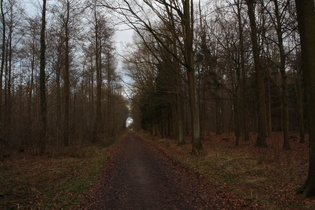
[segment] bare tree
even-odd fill
[[[163,0],[159,1],[143,1],[145,6],[141,5],[136,1],[129,1],[123,0],[121,4],[115,5],[109,3],[106,6],[111,8],[121,14],[125,18],[124,21],[128,24],[141,36],[142,33],[141,29],[148,31],[165,50],[167,50],[181,65],[185,67],[188,83],[189,100],[192,132],[192,152],[197,153],[202,147],[200,135],[200,127],[198,95],[197,93],[195,77],[193,39],[194,41],[194,10],[193,1],[189,0],[179,1],[167,1]],[[181,56],[175,55],[171,47],[167,46],[152,22],[147,16],[147,12],[154,13],[156,17],[160,19],[164,24],[168,25],[170,30],[175,34]],[[172,14],[177,19],[179,19],[182,34],[179,34],[175,27],[172,23],[169,18]],[[146,9],[150,9],[150,11],[145,11]],[[176,13],[176,17],[174,13]]]
[[[70,53],[70,48],[69,44],[70,40],[70,30],[69,26],[70,22],[70,1],[68,0],[66,2],[66,15],[64,21],[64,29],[65,45],[65,49],[64,78],[64,111],[65,109],[64,116],[64,122],[63,141],[65,146],[69,146],[69,123],[70,111],[69,113],[70,105],[70,57],[69,59]]]
[[[309,156],[310,157],[309,164],[309,168],[308,177],[305,183],[302,187],[299,192],[304,193],[307,197],[315,195],[315,120],[315,91],[314,93],[315,85],[315,44],[315,15],[314,0],[296,0],[296,4],[298,17],[299,28],[301,40],[301,44],[303,64],[303,74],[305,86],[305,96],[307,103],[307,110],[309,115],[308,119],[309,127],[309,139],[310,143]]]
[[[6,44],[6,23],[3,5],[3,0],[1,0],[0,4],[1,8],[1,13],[2,31],[2,45],[1,50],[2,48],[1,57],[0,75],[0,125],[2,126],[3,109],[2,104],[3,100],[2,99],[2,93],[3,83],[3,79],[2,79],[4,71],[5,58],[5,54],[6,48],[5,50]],[[1,135],[2,133],[2,132],[0,133]]]
[[[46,49],[46,43],[45,39],[46,27],[46,0],[43,0],[42,11],[41,33],[40,40],[40,107],[41,125],[40,138],[39,142],[40,154],[42,154],[45,152],[46,144],[46,137],[47,117],[47,112],[46,91],[46,75],[45,71],[46,63],[46,55],[45,57]]]
[[[252,45],[254,62],[256,77],[258,97],[259,110],[258,111],[258,135],[256,143],[257,148],[258,147],[267,147],[266,136],[267,123],[266,116],[266,109],[265,90],[264,77],[261,64],[260,54],[260,50],[258,40],[258,32],[255,17],[255,5],[254,0],[246,0],[246,2],[248,9],[248,14],[250,22],[251,34]]]
[[[97,135],[101,132],[102,122],[101,102],[102,98],[102,54],[101,49],[102,47],[101,42],[102,44],[101,37],[101,27],[98,13],[97,12],[97,7],[95,3],[93,6],[94,30],[94,32],[95,44],[94,49],[95,47],[95,61],[96,81],[96,109],[95,122],[93,134],[93,141],[95,142],[99,141],[96,139],[98,139]]]
[[[240,63],[241,75],[242,79],[241,83],[240,109],[241,115],[242,131],[244,140],[247,141],[249,140],[249,135],[247,122],[247,118],[245,108],[246,94],[246,79],[245,58],[245,52],[244,29],[244,25],[242,17],[242,0],[234,0],[234,3],[236,7],[235,15],[236,13],[238,23],[239,41],[240,59]]]
[[[270,21],[272,22],[274,29],[276,33],[276,41],[271,37],[268,38],[268,40],[273,40],[279,50],[279,55],[276,61],[271,61],[274,66],[279,70],[281,77],[281,92],[282,114],[282,128],[284,136],[284,141],[283,148],[287,150],[291,149],[290,148],[289,137],[289,105],[287,77],[286,69],[287,65],[286,63],[287,57],[288,52],[286,52],[285,45],[285,29],[288,28],[286,21],[288,14],[288,7],[291,1],[285,1],[280,3],[278,0],[274,0],[272,6],[268,6],[268,4],[262,4],[262,8],[269,14]],[[270,47],[268,44],[267,49],[267,54]],[[269,80],[271,79],[269,74]],[[265,33],[262,35],[266,36]],[[270,95],[270,89],[269,92]],[[271,121],[271,119],[268,120]],[[270,99],[269,102],[270,104]],[[267,126],[270,127],[272,126]]]

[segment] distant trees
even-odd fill
[[[167,71],[175,71],[175,79],[180,67],[186,73],[185,78],[189,101],[190,120],[192,140],[192,151],[197,153],[202,148],[200,132],[200,118],[198,97],[196,85],[194,58],[194,52],[193,47],[194,43],[194,6],[193,1],[189,0],[183,1],[143,1],[143,5],[135,1],[124,1],[112,3],[107,3],[104,5],[123,15],[125,23],[130,25],[144,42],[149,51],[156,57],[156,45],[147,45],[147,41],[143,35],[144,32],[149,33],[159,47],[158,49],[166,53],[176,64],[177,61],[180,66],[169,66]],[[181,114],[179,114],[180,106],[173,106],[173,109],[178,109],[177,118],[178,122],[177,123],[178,128],[177,133],[179,141],[183,144],[183,139],[181,136],[182,129]],[[153,14],[154,18],[153,19],[147,17],[148,12],[149,13]],[[154,17],[160,22],[155,24]],[[176,100],[179,102],[180,98],[179,95]],[[176,81],[180,83],[180,81],[176,79],[174,80]],[[161,64],[161,60],[157,61]],[[178,88],[178,93],[180,92]]]
[[[114,27],[110,24],[111,20],[104,15],[97,19],[91,19],[89,15],[92,8],[91,4],[85,5],[74,0],[63,0],[51,2],[44,0],[38,5],[40,16],[35,13],[29,14],[23,10],[25,2],[17,0],[1,1],[1,29],[0,102],[0,150],[17,149],[21,151],[28,149],[37,154],[43,154],[49,145],[62,145],[66,146],[80,143],[93,143],[93,134],[98,137],[97,144],[107,144],[125,128],[125,124],[128,114],[127,103],[122,94],[122,87],[116,69],[115,51],[113,43]],[[95,50],[95,37],[86,31],[96,26],[100,29],[98,34],[97,50]],[[97,118],[105,119],[97,122],[99,127],[108,129],[101,129],[94,132],[95,122]],[[101,103],[101,112],[96,113],[95,109]],[[95,57],[98,52],[99,60],[95,62]],[[88,47],[88,43],[94,44]]]
[[[152,99],[152,95],[141,90],[148,84],[138,80],[142,74],[148,74],[144,69],[150,70],[151,74],[150,85],[158,96],[150,103],[145,103],[145,107],[151,106],[151,114],[163,107],[153,106],[165,100],[169,103],[172,111],[165,119],[167,123],[171,122],[170,137],[179,137],[181,124],[186,134],[194,134],[194,125],[201,132],[206,133],[213,130],[218,134],[225,132],[235,132],[235,145],[239,145],[240,139],[248,140],[253,131],[258,133],[256,145],[260,147],[267,147],[267,141],[273,131],[283,131],[283,149],[290,149],[290,136],[289,131],[300,130],[302,143],[305,125],[304,119],[303,100],[301,93],[303,86],[299,78],[299,41],[296,28],[297,23],[296,19],[295,6],[291,1],[284,0],[267,2],[246,0],[218,0],[214,2],[189,2],[190,19],[183,14],[187,11],[188,2],[166,1],[145,1],[141,4],[122,1],[118,4],[105,5],[123,15],[122,20],[128,23],[137,33],[139,38],[136,43],[148,48],[146,56],[150,55],[154,60],[143,59],[135,65],[130,65],[134,60],[134,54],[142,53],[138,50],[132,51],[126,59],[127,67],[135,79],[136,100],[140,108],[142,103]],[[198,112],[200,110],[199,126],[195,124],[180,123],[180,115],[184,121],[196,122],[191,115],[187,115],[185,111],[189,110]],[[156,120],[156,115],[145,115],[148,109],[139,109],[136,113],[140,114],[140,118],[152,121]],[[165,135],[163,130],[149,127],[143,125],[145,129],[157,134]],[[185,34],[190,26],[193,31],[193,45],[189,44],[189,34]],[[196,99],[193,103],[191,96],[193,92],[190,86],[195,81]],[[161,84],[167,86],[162,89],[156,88]],[[151,18],[145,18],[148,13],[152,14]],[[148,100],[139,100],[140,95]],[[180,102],[183,106],[176,106],[176,102]],[[187,19],[192,21],[188,27]],[[193,73],[189,74],[191,64]],[[171,76],[174,82],[168,82]],[[171,95],[175,92],[181,95]],[[158,84],[161,79],[165,82]],[[194,79],[189,81],[193,74]],[[296,121],[288,119],[301,119]],[[179,111],[181,107],[184,112]],[[301,105],[296,106],[296,102]],[[175,131],[175,127],[180,130]],[[190,55],[186,54],[189,50]]]
[[[24,23],[24,11],[17,1],[14,0],[10,1],[1,1],[1,31],[2,37],[1,46],[1,59],[0,88],[1,88],[0,95],[0,107],[1,111],[0,116],[0,121],[1,129],[0,133],[2,141],[0,141],[8,147],[16,137],[23,134],[20,132],[15,132],[15,128],[20,126],[21,124],[15,120],[21,114],[23,114],[19,108],[13,105],[17,100],[19,95],[23,93],[20,87],[21,81],[18,81],[23,78],[22,72],[17,71],[18,66],[20,65],[20,61],[18,58],[20,55],[19,47],[22,42],[25,32],[23,29]],[[22,143],[22,138],[18,140]]]
[[[98,135],[104,132],[109,136],[114,135],[116,131],[115,124],[113,121],[115,121],[115,116],[113,115],[114,107],[112,107],[112,100],[114,100],[115,88],[119,87],[117,83],[118,76],[115,71],[116,65],[114,44],[113,42],[114,30],[110,27],[110,23],[107,19],[105,14],[102,9],[97,5],[97,1],[92,1],[90,7],[91,14],[93,14],[92,18],[88,18],[88,20],[92,26],[90,31],[93,31],[93,35],[88,38],[89,42],[89,46],[94,52],[92,56],[94,60],[94,64],[90,64],[95,67],[96,79],[96,108],[94,128],[93,135],[93,141],[98,141]],[[107,103],[101,103],[105,95],[107,99]],[[106,91],[103,90],[102,86],[104,86],[104,80],[106,80]]]

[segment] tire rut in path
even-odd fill
[[[143,141],[133,133],[129,133],[123,141],[117,154],[110,160],[110,164],[93,191],[87,197],[80,207],[82,209],[212,209],[217,208],[211,203],[210,193],[204,183],[204,180],[199,178],[192,173],[190,173],[182,167],[175,164],[148,143]]]

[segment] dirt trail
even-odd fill
[[[142,140],[131,132],[123,141],[115,156],[111,159],[110,163],[95,189],[91,192],[80,206],[81,209],[219,209],[217,205],[224,205],[223,203],[217,204],[210,199],[214,196],[211,192],[204,179],[172,161],[148,143]]]

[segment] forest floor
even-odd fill
[[[101,173],[116,145],[106,148],[91,146],[81,146],[55,147],[47,148],[47,154],[43,156],[35,156],[33,151],[26,151],[22,153],[12,152],[10,157],[0,162],[0,209],[73,209],[81,200],[84,196],[87,190],[91,188],[99,175]]]
[[[225,192],[226,202],[236,201],[243,202],[257,203],[261,209],[315,209],[315,198],[309,198],[305,199],[300,195],[296,194],[297,189],[302,186],[307,177],[308,169],[308,141],[305,143],[299,143],[298,135],[293,133],[291,137],[291,143],[292,150],[287,151],[282,149],[282,133],[273,133],[268,139],[268,148],[258,148],[254,147],[256,136],[252,134],[249,142],[240,141],[240,146],[234,147],[235,139],[233,134],[228,134],[216,135],[213,133],[208,133],[203,140],[203,149],[199,155],[192,155],[190,140],[186,139],[187,145],[178,146],[176,140],[153,138],[145,134],[141,134],[142,138],[147,140],[167,156],[184,165],[188,168],[206,179],[210,185],[216,186],[216,189]]]
[[[315,198],[304,199],[295,193],[296,189],[301,186],[307,177],[308,163],[308,143],[300,144],[296,138],[291,139],[292,150],[286,151],[282,149],[281,134],[275,132],[268,140],[268,148],[254,148],[254,141],[255,137],[252,133],[251,141],[247,142],[241,141],[239,147],[234,147],[234,139],[232,135],[224,134],[220,135],[208,134],[203,141],[203,149],[199,155],[191,155],[191,145],[188,140],[186,145],[178,146],[174,140],[155,138],[142,133],[139,138],[135,133],[129,132],[114,145],[108,148],[88,147],[70,147],[52,151],[45,156],[39,157],[33,156],[26,153],[17,154],[5,160],[0,162],[0,209],[118,209],[285,209],[315,209]]]
[[[101,177],[82,203],[78,208],[83,209],[262,209],[252,200],[228,199],[229,193],[224,192],[216,185],[211,184],[202,175],[194,172],[173,159],[166,155],[159,149],[149,142],[144,141],[134,133],[130,132],[124,139],[117,150],[115,155],[110,159],[110,163]]]

